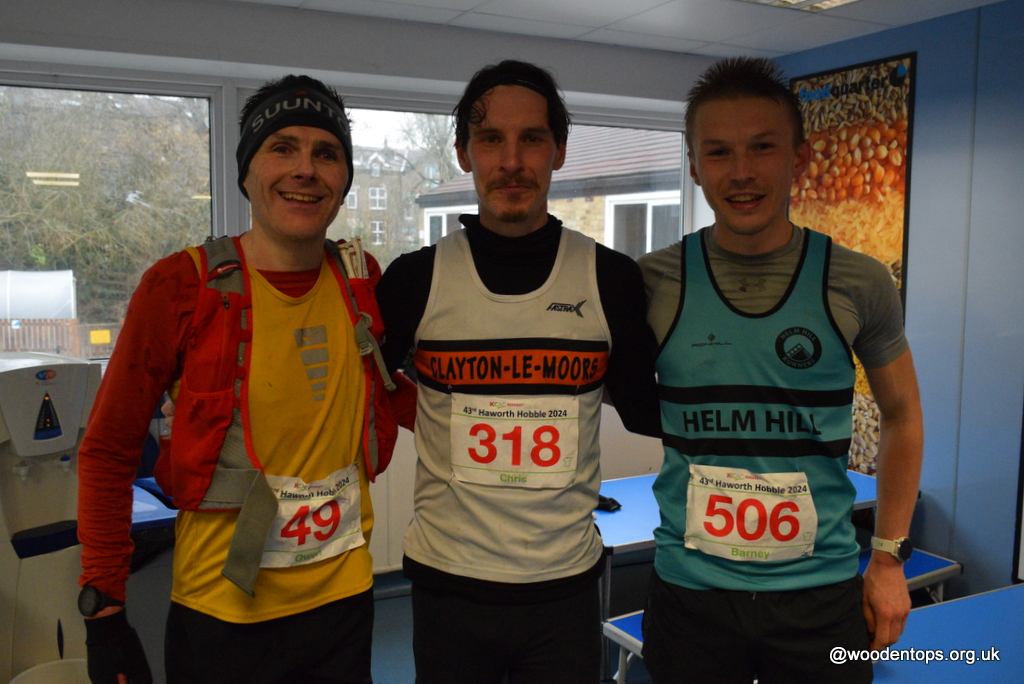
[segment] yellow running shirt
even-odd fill
[[[365,464],[359,455],[365,406],[365,377],[343,293],[325,260],[316,284],[309,292],[295,299],[280,292],[255,270],[249,270],[252,298],[253,335],[248,387],[250,432],[253,450],[269,475],[297,477],[311,484],[355,463],[358,467],[361,527],[366,543],[334,557],[293,567],[265,567],[260,570],[252,599],[222,575],[238,511],[181,511],[177,517],[172,601],[226,621],[240,623],[256,622],[294,614],[368,590],[372,585],[372,563],[368,547],[373,521]]]

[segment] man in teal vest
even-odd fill
[[[645,619],[644,659],[654,682],[871,682],[871,661],[833,664],[828,656],[832,648],[881,649],[898,641],[911,605],[901,564],[909,557],[908,533],[917,492],[922,454],[922,420],[915,371],[903,328],[900,298],[884,265],[832,243],[827,236],[791,224],[786,216],[792,183],[808,165],[810,153],[797,100],[772,62],[761,59],[731,59],[712,64],[689,93],[686,128],[690,172],[713,210],[716,223],[640,260],[650,303],[648,318],[661,345],[657,363],[666,456],[654,489],[661,511],[654,572]],[[855,491],[846,473],[851,436],[851,408],[855,379],[853,352],[861,359],[882,417],[878,459],[878,503],[873,555],[863,578],[858,575],[859,549],[851,519]]]

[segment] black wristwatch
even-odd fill
[[[81,614],[85,617],[93,617],[105,608],[114,606],[123,607],[125,604],[110,597],[101,592],[93,586],[88,585],[82,588],[78,598],[78,607]]]
[[[913,546],[909,538],[905,537],[901,537],[894,540],[883,539],[873,536],[871,539],[871,548],[874,550],[879,550],[890,554],[898,561],[902,564],[907,562],[913,554]]]

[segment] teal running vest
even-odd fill
[[[653,488],[661,510],[661,524],[656,530],[656,570],[664,580],[694,589],[717,588],[750,591],[796,590],[846,580],[857,574],[859,549],[850,517],[856,492],[846,473],[851,432],[851,408],[855,375],[851,352],[834,321],[828,305],[826,284],[832,239],[808,229],[798,267],[786,293],[774,308],[762,314],[745,314],[730,304],[718,288],[711,273],[702,231],[685,237],[682,247],[683,286],[677,318],[664,341],[657,362],[666,460]],[[692,466],[716,466],[716,477],[695,476],[691,547],[711,548],[714,553],[687,547],[687,504]],[[816,535],[812,524],[796,523],[792,512],[809,510],[810,499],[817,517]],[[772,560],[779,548],[761,546],[766,539],[800,555],[783,560]],[[775,479],[789,483],[806,478],[806,485],[787,487],[759,474],[783,474]],[[781,494],[784,489],[803,493],[789,498],[765,498],[764,492]],[[695,539],[710,538],[702,547]]]

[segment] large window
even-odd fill
[[[214,232],[211,194],[225,187],[217,234],[235,231],[237,212],[249,209],[234,190],[234,167],[211,170],[211,103],[206,97],[0,85],[0,350],[31,349],[102,358],[112,349],[131,294],[145,269],[161,257],[199,242]],[[329,238],[362,238],[385,268],[398,255],[432,243],[459,227],[458,215],[477,211],[472,178],[460,170],[455,156],[450,116],[352,108],[354,181],[352,193],[328,231]],[[565,166],[554,174],[548,209],[569,226],[633,257],[676,241],[680,233],[682,158],[682,133],[576,125],[571,132]],[[233,123],[220,130],[233,149]]]
[[[202,98],[14,86],[0,87],[0,349],[57,352],[86,357],[108,356],[132,293],[145,269],[162,257],[199,242],[211,233],[210,105]]]

